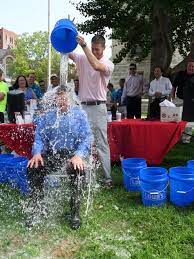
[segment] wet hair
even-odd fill
[[[92,38],[91,43],[97,44],[101,44],[104,48],[105,46],[105,38],[101,35],[96,35]]]
[[[13,89],[18,89],[19,87],[19,86],[18,82],[20,77],[23,77],[24,78],[26,83],[26,87],[28,87],[28,83],[26,77],[23,75],[19,75],[16,79],[16,80],[13,85]]]
[[[61,85],[57,88],[56,93],[56,94],[65,93],[67,92],[67,86],[63,85]]]

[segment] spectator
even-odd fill
[[[44,93],[46,92],[46,84],[45,80],[40,80],[39,82],[39,86],[43,94]]]
[[[29,105],[29,101],[32,99],[37,99],[35,92],[28,86],[28,83],[26,77],[23,75],[19,75],[16,80],[13,86],[13,89],[18,89],[22,91],[23,93],[24,91],[24,97],[27,105],[28,103]]]
[[[119,81],[119,85],[120,87],[116,92],[115,96],[115,100],[118,106],[117,107],[117,111],[121,113],[123,118],[125,117],[127,113],[126,112],[126,100],[124,100],[122,104],[121,99],[123,92],[125,81],[124,77],[123,79],[122,77]]]
[[[157,65],[154,69],[154,73],[155,79],[151,81],[149,90],[148,95],[152,97],[152,100],[150,104],[150,115],[148,115],[152,118],[159,119],[160,117],[160,108],[159,103],[163,101],[169,97],[172,91],[172,86],[171,82],[167,77],[163,77],[162,74],[162,68],[158,66]]]
[[[48,86],[47,91],[47,92],[52,90],[59,86],[59,78],[57,74],[52,74],[50,78],[51,83],[52,84]]]
[[[187,74],[186,72],[185,80],[183,86],[183,120],[191,122],[194,122],[194,60],[190,60],[187,65]],[[178,92],[178,89],[177,90]]]
[[[78,96],[79,90],[79,79],[74,79],[74,86],[75,88],[74,89],[77,96]]]
[[[122,104],[123,104],[125,99],[126,99],[127,113],[127,118],[136,118],[141,118],[141,97],[143,93],[144,81],[143,76],[138,74],[136,64],[132,63],[131,63],[129,67],[129,76],[126,78],[122,96],[121,99]]]
[[[28,76],[28,83],[29,87],[31,87],[34,92],[36,95],[36,96],[38,99],[42,98],[43,95],[40,88],[35,82],[35,74],[33,73],[29,73]]]
[[[80,201],[84,180],[85,160],[89,154],[92,138],[91,132],[86,114],[79,106],[70,106],[69,96],[65,86],[59,86],[53,95],[55,95],[56,109],[42,115],[37,124],[32,152],[33,156],[28,165],[29,169],[28,175],[29,179],[31,195],[31,202],[34,207],[36,207],[38,202],[43,196],[43,186],[44,176],[57,170],[61,169],[63,175],[69,176],[71,193],[70,196],[71,224],[71,229],[76,229],[80,227]],[[27,222],[30,227],[33,223],[33,218]]]
[[[102,165],[104,177],[103,181],[106,187],[112,187],[111,172],[110,157],[110,153],[109,146],[107,138],[107,112],[106,103],[107,87],[110,76],[114,68],[113,63],[109,60],[105,58],[103,53],[105,49],[105,40],[103,36],[99,35],[95,35],[92,39],[91,44],[91,51],[87,44],[82,36],[77,36],[78,43],[82,48],[85,55],[81,55],[76,53],[70,53],[69,56],[76,64],[79,76],[79,98],[81,101],[84,109],[88,115],[91,127],[94,133],[97,149]]]
[[[0,123],[4,123],[4,113],[6,109],[7,99],[7,94],[9,90],[7,83],[4,82],[3,77],[3,72],[0,68]]]

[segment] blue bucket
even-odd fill
[[[14,155],[12,154],[0,154],[0,183],[6,183],[7,181],[7,176],[5,170],[5,165],[8,164],[9,164],[10,160],[13,159]]]
[[[187,167],[192,168],[194,168],[194,160],[191,160],[187,161]]]
[[[147,167],[149,168],[142,169],[140,172],[140,181],[142,197],[142,201],[145,206],[158,206],[162,205],[166,203],[167,192],[168,180],[168,173],[167,169],[160,167]]]
[[[7,181],[12,187],[20,189],[20,190],[23,194],[27,194],[29,189],[28,187],[27,174],[27,167],[28,159],[25,157],[16,157],[9,160],[9,163],[5,164],[5,166],[4,166],[7,177]]]
[[[190,205],[193,201],[194,203],[194,168],[183,167],[179,166],[180,167],[176,167],[170,168],[169,174],[170,180],[170,201],[174,204],[178,206],[185,206]]]
[[[142,158],[126,158],[128,159],[123,159],[121,163],[122,164],[123,180],[124,186],[127,191],[141,191],[139,178],[140,171],[142,168],[146,168],[147,167],[146,160]]]
[[[55,25],[55,26],[52,32],[51,33],[51,41],[52,45],[55,49],[61,53],[69,53],[73,51],[77,46],[78,42],[77,44],[76,35],[77,37],[78,33],[75,26],[72,21],[71,21],[68,19],[60,19]]]

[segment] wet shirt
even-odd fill
[[[100,62],[106,65],[106,72],[101,72],[94,70],[94,69],[89,62],[86,56],[75,53],[71,53],[73,59],[76,64],[78,73],[79,75],[79,92],[78,94],[79,98],[82,102],[85,101],[94,101],[98,100],[102,101],[106,101],[106,97],[108,89],[107,87],[110,76],[114,69],[114,64],[103,56],[99,61]]]
[[[56,110],[48,112],[42,115],[37,121],[37,125],[35,133],[35,140],[32,149],[32,154],[42,154],[51,149],[54,152],[58,151],[67,150],[74,155],[76,155],[84,159],[89,153],[92,141],[92,136],[90,127],[88,122],[86,113],[77,106],[72,108],[68,112],[62,113]]]

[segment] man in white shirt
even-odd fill
[[[122,95],[121,100],[122,105],[126,100],[127,114],[127,118],[136,118],[141,118],[141,97],[143,93],[143,90],[144,80],[142,75],[137,74],[136,69],[136,64],[132,63],[129,67],[129,76],[126,78]]]
[[[48,86],[47,91],[47,92],[53,89],[58,86],[59,86],[59,79],[57,75],[58,74],[52,74],[50,78],[51,83],[52,84]]]
[[[170,81],[167,77],[163,77],[162,74],[162,68],[158,66],[156,68],[155,66],[154,73],[155,79],[151,81],[149,90],[148,95],[152,97],[152,100],[150,104],[150,117],[153,118],[159,119],[160,117],[160,108],[159,103],[163,101],[164,99],[168,98],[172,91],[172,85]]]

